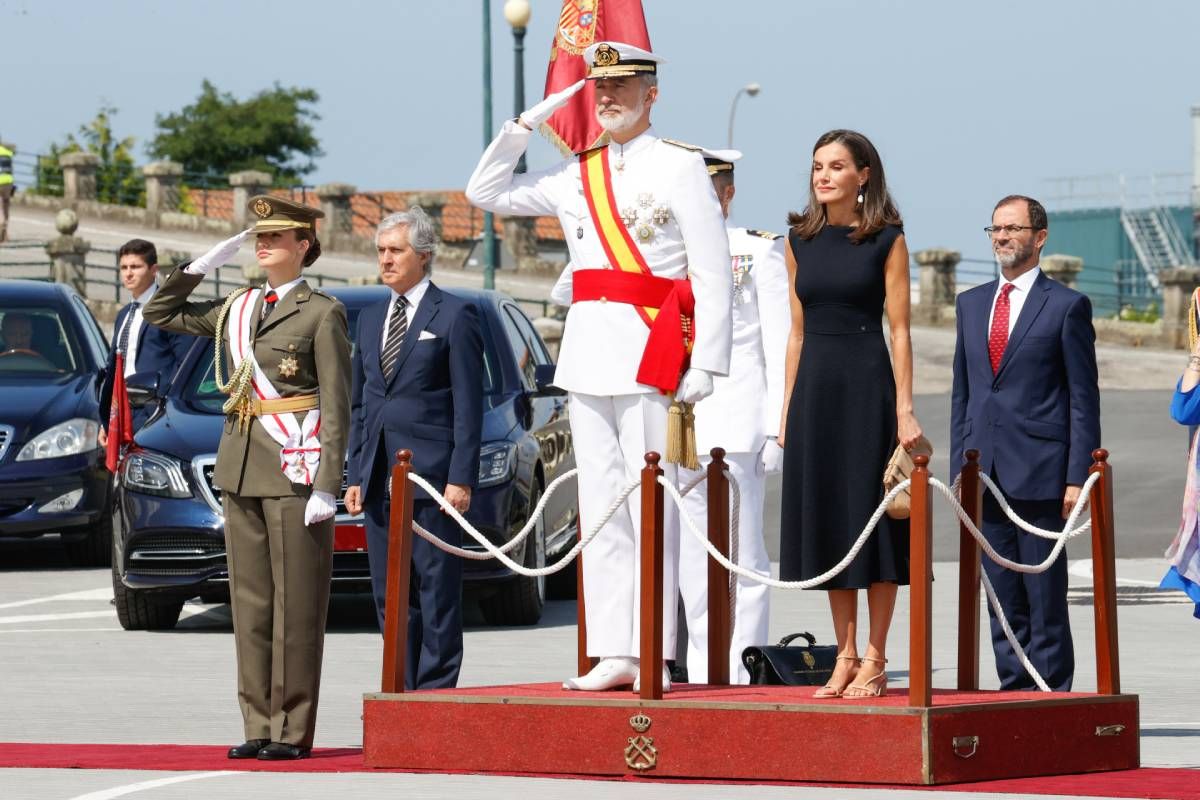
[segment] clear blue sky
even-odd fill
[[[812,141],[827,128],[854,127],[872,137],[882,153],[890,185],[905,217],[911,249],[948,245],[970,256],[987,256],[986,225],[994,199],[1011,192],[1047,194],[1047,177],[1102,173],[1188,172],[1191,168],[1190,106],[1200,103],[1200,4],[1191,0],[1008,2],[861,0],[850,2],[744,0],[734,3],[643,0],[653,47],[670,62],[661,69],[661,100],[653,119],[660,134],[708,146],[724,146],[731,97],[741,85],[757,80],[764,91],[740,102],[734,144],[747,154],[739,167],[735,222],[782,231],[785,213],[803,204]],[[204,78],[242,98],[275,82],[315,88],[320,94],[318,133],[326,152],[311,182],[346,181],[365,189],[463,187],[482,149],[480,3],[474,0],[186,2],[0,0],[0,62],[3,84],[0,135],[27,152],[43,149],[90,118],[103,102],[117,106],[116,131],[144,142],[153,135],[155,113],[176,110],[194,99]],[[559,0],[532,0],[534,14],[527,39],[527,99],[540,98]],[[512,113],[512,36],[498,0],[493,0],[495,125]],[[531,150],[531,167],[549,165],[558,155],[544,142]]]

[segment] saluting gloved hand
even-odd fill
[[[714,385],[712,375],[706,371],[696,368],[689,368],[682,377],[675,394],[675,400],[686,403],[695,403],[712,394],[714,390]]]
[[[772,474],[782,471],[784,450],[775,438],[768,438],[765,443],[760,454],[760,461],[763,468],[764,474]]]
[[[585,84],[587,80],[581,80],[576,83],[547,97],[529,109],[523,112],[518,118],[520,123],[531,130],[536,129],[538,125],[547,120],[556,111],[567,103]]]
[[[314,490],[307,502],[305,510],[305,525],[311,525],[329,519],[335,514],[336,508],[335,500],[332,494],[318,490]]]
[[[221,242],[186,266],[187,271],[194,274],[201,274],[206,276],[219,267],[223,265],[238,252],[241,245],[251,233],[253,229],[247,229]]]

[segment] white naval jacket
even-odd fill
[[[690,276],[695,300],[695,341],[689,365],[719,376],[728,374],[730,361],[732,284],[727,235],[718,201],[700,153],[659,139],[652,128],[623,146],[611,145],[609,155],[617,211],[638,213],[641,224],[650,224],[653,236],[647,243],[632,235],[653,275],[673,279]],[[465,190],[469,201],[478,208],[509,216],[556,215],[562,226],[572,265],[578,270],[609,266],[584,196],[578,158],[573,157],[543,171],[515,175],[513,169],[528,144],[531,131],[509,120],[483,155]],[[632,306],[623,303],[590,301],[573,304],[568,312],[554,383],[567,391],[602,396],[648,393],[656,390],[635,380],[650,329]],[[666,222],[654,220],[655,212],[666,209]]]
[[[719,446],[731,453],[758,453],[768,436],[776,436],[780,427],[784,389],[786,349],[791,324],[788,277],[784,249],[787,239],[749,232],[744,228],[729,228],[731,270],[742,273],[740,280],[736,277],[732,313],[732,353],[728,376],[715,378],[713,394],[695,405],[697,448],[702,455]]]

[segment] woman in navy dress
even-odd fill
[[[787,580],[810,579],[826,572],[844,557],[882,499],[882,474],[897,441],[910,449],[923,433],[913,413],[909,262],[899,214],[887,190],[880,156],[866,137],[853,131],[835,130],[821,136],[814,147],[809,204],[803,213],[789,215],[788,269],[794,287],[785,390],[785,416],[778,441],[785,446],[781,542],[781,576]],[[908,523],[884,517],[850,566],[818,587],[828,591],[839,656],[833,675],[815,697],[872,697],[886,693],[886,643],[898,587],[908,583]],[[866,651],[859,655],[857,632],[858,589],[866,589],[870,620]],[[882,319],[886,310],[892,356],[884,341]]]

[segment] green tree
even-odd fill
[[[136,165],[132,153],[135,142],[134,137],[117,138],[112,129],[112,118],[119,112],[115,107],[103,106],[91,121],[79,127],[77,134],[68,134],[64,142],[50,144],[49,152],[38,159],[37,192],[61,195],[63,191],[62,171],[58,164],[59,157],[67,153],[83,151],[94,153],[101,159],[96,171],[97,199],[102,202],[130,205],[144,205],[144,179]]]
[[[283,88],[278,83],[242,102],[228,92],[220,92],[211,82],[204,80],[200,95],[195,102],[174,113],[156,116],[157,133],[147,148],[154,157],[171,159],[182,164],[186,172],[203,174],[219,180],[235,171],[254,169],[271,172],[278,184],[299,183],[302,177],[315,169],[314,159],[324,154],[311,124],[320,118],[312,108],[320,98],[315,90],[303,88]]]

